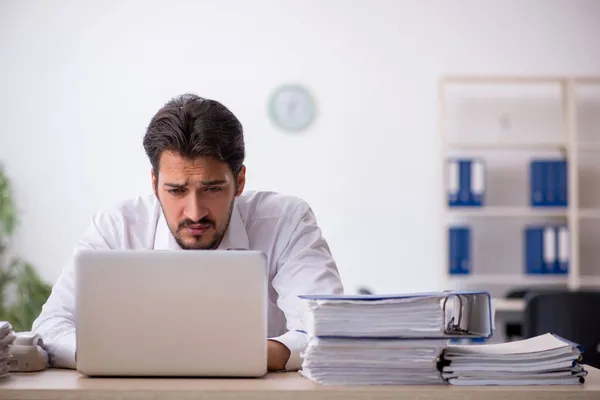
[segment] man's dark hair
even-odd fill
[[[245,149],[242,125],[233,113],[222,104],[217,101],[203,98],[193,94],[184,94],[174,98],[162,107],[151,120],[143,140],[143,146],[157,177],[159,172],[159,163],[161,155],[164,151],[172,151],[186,158],[191,159],[202,156],[215,158],[227,163],[236,177],[240,171],[245,157]]]

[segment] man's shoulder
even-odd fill
[[[157,220],[160,213],[160,205],[152,194],[120,201],[95,212],[92,217],[92,224],[85,234],[85,240],[107,245],[111,248],[150,248],[155,230]]]
[[[160,206],[154,194],[147,194],[119,201],[96,212],[95,218],[105,221],[109,219],[114,223],[117,222],[127,224],[137,224],[152,223],[156,218]]]
[[[272,191],[265,191],[254,190],[247,191],[238,197],[237,202],[237,206],[244,220],[248,222],[263,219],[272,219],[291,218],[299,212],[305,212],[310,208],[307,202],[303,199],[299,197],[280,193]]]

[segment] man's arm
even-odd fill
[[[304,322],[305,304],[297,296],[305,294],[343,294],[343,287],[339,274],[328,245],[324,239],[313,212],[307,204],[303,202],[296,210],[292,220],[291,234],[287,235],[288,242],[279,258],[277,272],[271,284],[278,294],[277,304],[286,316],[288,332],[278,337],[269,339],[280,343],[275,344],[268,344],[272,351],[269,355],[269,363],[277,369],[294,370],[300,369],[302,362],[301,354],[307,343],[306,329]],[[284,348],[278,344],[284,344]]]
[[[286,369],[286,365],[290,357],[291,353],[287,346],[280,342],[275,340],[268,340],[267,345],[267,360],[268,358],[267,367],[268,371],[281,371]]]
[[[51,367],[75,369],[76,365],[75,355],[76,351],[75,316],[75,295],[73,263],[71,259],[65,266],[56,282],[53,286],[51,294],[42,308],[41,313],[33,323],[32,331],[39,334],[43,338],[44,345],[49,354],[50,363]],[[99,214],[92,221],[82,239],[78,242],[76,249],[103,249],[112,248],[110,244],[100,230],[111,233],[116,232],[113,222],[108,214]]]

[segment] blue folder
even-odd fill
[[[560,207],[564,207],[568,206],[568,164],[566,160],[556,161],[557,181],[557,188],[558,192],[556,198],[556,205]]]
[[[530,226],[525,229],[525,272],[528,274],[543,274],[545,270],[543,252],[544,230],[544,226]]]
[[[449,228],[449,274],[458,274],[462,275],[469,274],[471,269],[470,234],[470,228],[466,226],[454,226]]]
[[[470,188],[471,184],[471,160],[459,160],[459,182],[458,205],[465,206],[470,206],[472,197]]]
[[[484,203],[486,187],[485,176],[485,165],[482,160],[473,158],[452,158],[447,160],[449,172],[448,193],[448,204],[452,207],[481,207]]]
[[[544,188],[544,162],[536,160],[531,162],[530,167],[530,202],[531,206],[536,207],[545,205]]]
[[[530,164],[530,203],[532,207],[566,207],[568,204],[568,164],[566,160],[562,159],[541,159],[537,160],[532,160]]]
[[[485,163],[480,159],[472,159],[469,164],[470,168],[470,179],[469,186],[470,196],[470,200],[469,204],[472,206],[479,207],[483,206],[485,201],[484,201],[486,189],[486,184]]]
[[[524,236],[525,248],[525,272],[528,274],[564,274],[568,273],[569,263],[569,244],[568,227],[565,225],[541,225],[539,226],[530,226],[526,227]]]
[[[556,226],[556,252],[557,252],[555,260],[554,273],[557,274],[567,274],[569,270],[570,259],[568,227],[566,225]]]

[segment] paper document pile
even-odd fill
[[[393,384],[440,384],[444,383],[436,366],[439,356],[447,340],[413,340],[391,339],[355,339],[333,338],[312,338],[307,347],[301,373],[309,379],[321,384],[346,385]]]
[[[0,321],[0,379],[10,375],[10,359],[11,361],[10,349],[16,337],[13,331],[10,323],[5,321]]]
[[[578,345],[548,333],[530,339],[498,344],[476,345],[448,345],[442,355],[442,375],[450,383],[456,385],[555,385],[578,384],[583,383],[587,374],[580,362],[583,350]]]
[[[445,313],[448,293],[434,293],[378,297],[370,295],[352,296],[300,296],[307,302],[308,310],[307,331],[309,342],[305,351],[301,373],[307,378],[321,384],[348,385],[391,384],[444,384],[438,367],[439,357],[451,337],[468,334],[468,317],[459,323],[452,318],[454,310]],[[489,329],[489,298],[487,299],[487,319],[485,324]],[[463,307],[470,303],[465,298]]]

